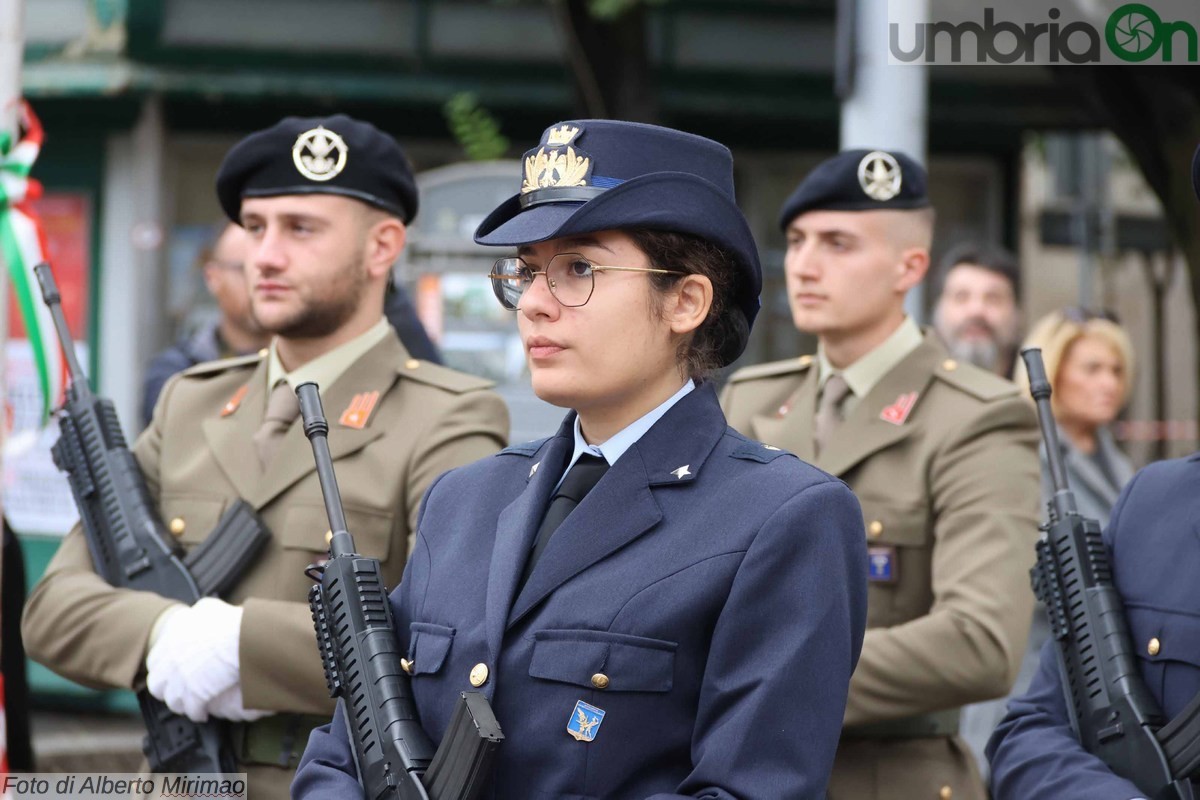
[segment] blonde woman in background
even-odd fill
[[[1052,401],[1067,477],[1082,516],[1097,519],[1104,527],[1121,489],[1134,474],[1130,461],[1115,443],[1109,428],[1130,397],[1134,367],[1134,355],[1129,336],[1109,312],[1097,313],[1074,307],[1052,313],[1036,322],[1023,347],[1040,347],[1052,387]],[[1044,448],[1042,454],[1042,500],[1045,505],[1052,493]],[[1021,362],[1015,378],[1028,398],[1028,378]]]

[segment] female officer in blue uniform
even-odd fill
[[[490,278],[501,303],[515,310],[536,395],[570,411],[555,437],[516,446],[439,478],[426,495],[413,556],[391,603],[421,722],[434,741],[441,739],[460,691],[483,691],[506,733],[492,784],[497,800],[694,797],[763,800],[823,798],[841,728],[848,685],[861,646],[865,621],[866,558],[860,508],[846,485],[768,444],[750,441],[728,428],[707,375],[741,355],[758,306],[761,277],[755,244],[734,198],[731,154],[717,142],[673,130],[625,122],[586,120],[554,125],[524,160],[522,190],[495,210],[475,232],[480,244],[517,246],[517,256],[498,260]],[[295,797],[361,797],[341,716],[313,733],[292,790]]]

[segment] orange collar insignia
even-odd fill
[[[369,392],[356,394],[339,419],[339,423],[343,426],[362,430],[367,424],[380,396],[380,391]]]
[[[249,389],[249,385],[247,384],[238,389],[223,406],[221,412],[221,417],[226,417],[234,413],[239,407]]]

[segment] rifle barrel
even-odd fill
[[[44,301],[52,317],[63,353],[67,361],[71,386],[87,386],[86,377],[79,363],[61,305],[61,296],[49,264],[44,262],[34,267],[34,271],[40,286]]]
[[[314,454],[316,468],[331,529],[330,552],[331,556],[350,554],[355,552],[353,539],[348,530],[332,460],[327,441],[328,423],[323,411],[317,383],[305,382],[296,388],[305,434],[310,441]]]

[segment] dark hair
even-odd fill
[[[625,232],[646,255],[654,268],[675,270],[707,277],[713,285],[713,299],[708,315],[689,339],[682,343],[677,353],[677,363],[684,367],[690,378],[704,380],[733,359],[726,357],[732,351],[740,352],[749,334],[749,327],[735,300],[739,270],[736,258],[731,252],[707,240],[691,234],[645,229],[630,229]],[[676,274],[649,274],[649,280],[656,294],[670,290],[683,276]]]
[[[945,283],[950,272],[959,265],[968,264],[980,267],[1003,277],[1010,283],[1015,299],[1019,304],[1021,295],[1021,273],[1016,257],[1005,248],[995,245],[973,242],[965,242],[952,247],[941,260],[939,267],[939,278],[937,290],[939,295],[944,291]]]

